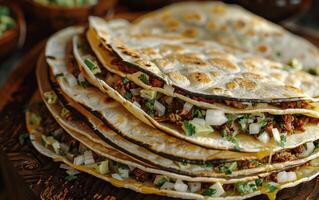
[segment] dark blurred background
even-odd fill
[[[0,5],[6,5],[13,8],[15,18],[20,20],[18,24],[19,26],[15,33],[12,33],[12,37],[0,38],[0,88],[4,84],[23,56],[31,50],[34,45],[48,37],[52,33],[66,26],[74,24],[85,23],[88,15],[113,16],[124,16],[127,18],[133,19],[138,16],[147,12],[181,0],[100,0],[98,6],[78,9],[50,9],[34,3],[33,0],[0,0]],[[224,0],[228,3],[237,3],[245,7],[255,13],[284,26],[294,32],[309,36],[309,39],[314,38],[314,40],[319,41],[319,0]],[[32,193],[19,177],[2,152],[0,145],[0,200],[13,199],[33,199]],[[18,187],[19,192],[15,192]]]

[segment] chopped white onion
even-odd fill
[[[69,170],[72,169],[72,168],[65,164],[60,164],[60,168],[63,169]]]
[[[265,132],[261,133],[258,137],[258,140],[263,143],[266,144],[269,142],[270,138],[270,137],[267,132]]]
[[[136,96],[140,94],[140,90],[142,89],[136,88],[132,89],[130,89],[130,93],[131,92],[133,96]]]
[[[210,187],[210,188],[215,190],[216,192],[211,196],[214,197],[218,197],[224,194],[225,192],[223,188],[222,184],[218,183],[216,183],[211,186]]]
[[[249,134],[258,134],[260,131],[260,124],[256,123],[251,123],[249,126]]]
[[[183,107],[182,113],[185,114],[190,113],[188,112],[192,109],[193,105],[194,104],[191,104],[187,102],[186,102]]]
[[[192,122],[201,126],[206,126],[207,124],[206,120],[199,118],[195,118],[191,120]]]
[[[59,128],[55,130],[52,132],[52,134],[55,138],[56,137],[60,136],[63,132],[63,129],[61,128]]]
[[[64,75],[66,82],[70,85],[68,86],[73,87],[77,85],[77,80],[73,75],[68,73],[69,74]]]
[[[201,183],[199,182],[189,182],[188,185],[190,189],[190,192],[194,193],[200,191],[201,189]]]
[[[78,155],[80,156],[75,157],[73,163],[75,164],[73,165],[78,165],[78,166],[83,164],[84,162],[84,156],[82,155]]]
[[[133,104],[139,108],[141,108],[141,105],[136,101],[134,101]]]
[[[174,189],[177,191],[184,192],[186,192],[188,188],[188,185],[183,182],[183,181],[178,179],[175,183],[174,185]]]
[[[166,182],[162,185],[160,189],[170,190],[174,188],[174,183],[168,182],[169,181]]]
[[[169,93],[173,93],[174,91],[174,87],[170,86],[171,85],[164,84],[164,88],[163,86],[164,90],[165,90]]]
[[[59,154],[60,152],[61,147],[59,142],[57,141],[56,141],[52,143],[52,146],[55,152],[55,153]]]
[[[70,169],[65,172],[69,175],[75,175],[80,174],[80,172],[74,169]]]
[[[78,81],[81,82],[85,82],[86,81],[82,73],[81,72],[78,76]]]
[[[154,106],[158,116],[163,116],[165,114],[165,110],[166,110],[165,106],[156,100],[155,99]]]
[[[87,165],[95,163],[94,157],[93,156],[92,151],[85,151],[84,154],[84,164]]]
[[[313,154],[313,152],[315,148],[315,144],[314,146],[313,142],[309,142],[305,144],[305,149],[299,156],[303,158],[309,156],[312,152]]]
[[[284,183],[294,181],[297,179],[297,176],[295,172],[291,172],[281,171],[283,172],[279,172],[277,175],[277,182],[280,183]]]
[[[118,174],[116,173],[111,175],[112,177],[113,178],[119,180],[123,180],[123,178]]]
[[[228,120],[224,112],[225,111],[219,110],[207,110],[206,112],[206,116],[205,121],[206,119],[207,124],[215,126],[218,126],[223,124],[227,122]]]
[[[121,177],[124,178],[128,178],[129,176],[129,169],[119,168],[118,167],[118,172]]]
[[[272,133],[274,140],[278,143],[282,142],[281,141],[280,134],[277,128],[272,128]]]

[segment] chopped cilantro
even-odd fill
[[[205,168],[213,168],[214,166],[214,164],[212,163],[205,163],[207,164],[203,164],[202,167]]]
[[[149,79],[148,75],[147,75],[143,73],[143,74],[140,75],[139,78],[143,83],[148,84],[149,84]]]
[[[245,195],[253,192],[257,190],[257,187],[255,183],[253,182],[246,183],[244,182],[238,182],[240,183],[236,183],[236,185],[235,185],[237,190],[240,194],[241,195]]]
[[[268,123],[266,119],[262,119],[258,122],[261,128],[265,127],[267,124]]]
[[[202,192],[203,197],[204,196],[210,196],[214,195],[217,191],[217,190],[213,188],[209,188],[205,190]]]
[[[57,73],[59,74],[55,74],[55,76],[56,78],[61,77],[65,76],[64,75],[64,73]]]
[[[131,92],[126,92],[124,96],[125,99],[131,100],[133,95],[132,94]]]
[[[257,179],[256,178],[255,183],[257,186],[262,186],[263,180],[261,179]]]
[[[87,57],[84,61],[84,62],[86,65],[94,75],[95,74],[101,73],[101,69],[99,67],[95,62],[88,58]]]
[[[235,119],[236,121],[236,116],[232,114],[226,114],[227,121],[227,125],[228,123],[229,125],[233,123],[234,121]]]
[[[237,168],[237,162],[233,162],[231,163],[227,163],[223,165],[220,169],[220,171],[226,174],[227,175],[231,175],[234,169],[235,171]]]
[[[195,118],[204,118],[206,114],[206,111],[205,110],[197,109],[193,109],[192,112],[192,117]]]
[[[233,133],[231,135],[227,133],[226,129],[222,129],[220,132],[222,137],[227,139],[229,141],[233,143],[235,150],[239,151],[240,149],[239,145],[235,137],[237,134],[236,130],[235,132],[234,130]]]
[[[246,114],[240,118],[238,122],[239,122],[241,130],[244,131],[246,131],[248,128],[249,127],[248,124],[253,122],[254,118],[252,115]]]
[[[69,175],[65,177],[65,181],[66,180],[70,182],[72,182],[77,179],[78,179],[78,176],[74,175]]]
[[[41,121],[41,117],[35,113],[31,113],[30,116],[30,121],[31,125],[38,126],[40,125]]]
[[[155,112],[155,104],[154,106],[155,100],[150,100],[146,102],[145,105],[147,110],[149,114],[154,114]]]
[[[286,134],[281,134],[280,137],[280,145],[283,146],[285,145],[286,141],[286,136],[287,138]]]
[[[22,133],[21,135],[20,133],[18,140],[19,138],[19,141],[20,145],[24,145],[25,142],[29,137],[28,133]]]
[[[268,190],[270,193],[275,192],[278,188],[273,184],[269,184],[268,182],[267,186]]]
[[[187,136],[191,136],[195,134],[196,130],[196,127],[192,124],[188,122],[190,121],[185,120],[183,123],[183,127],[185,130]]]
[[[89,85],[89,83],[85,81],[79,81],[78,79],[78,85],[79,85],[83,88],[87,88]]]

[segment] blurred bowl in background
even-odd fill
[[[312,4],[312,0],[225,0],[225,2],[230,3],[236,3],[241,5],[247,9],[255,13],[272,21],[278,22],[284,20],[286,20],[290,18],[298,16],[304,13],[309,9]]]
[[[67,7],[52,5],[46,5],[36,2],[32,0],[24,0],[26,11],[33,17],[37,20],[41,20],[41,21],[45,26],[49,25],[53,30],[58,30],[71,25],[80,24],[86,23],[90,15],[98,16],[102,16],[106,14],[107,10],[111,9],[116,5],[117,0],[99,0],[97,4],[78,7]]]
[[[11,17],[13,17],[16,23],[15,27],[12,28],[4,32],[0,37],[0,58],[2,58],[13,52],[15,50],[23,45],[25,37],[26,31],[26,26],[24,16],[22,10],[16,4],[12,3],[0,2],[0,6],[5,6],[9,8]]]

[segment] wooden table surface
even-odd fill
[[[0,91],[0,185],[0,199],[12,199],[16,200],[37,199],[81,199],[132,200],[136,199],[149,200],[172,199],[163,197],[151,195],[142,195],[126,189],[119,189],[114,187],[110,184],[86,174],[80,174],[78,179],[72,182],[65,181],[67,175],[64,170],[59,167],[60,164],[54,162],[50,159],[43,156],[36,151],[28,140],[24,144],[20,144],[19,140],[19,136],[26,133],[24,118],[24,112],[32,95],[37,89],[34,71],[37,59],[44,47],[45,41],[38,44],[24,56],[19,65]],[[310,182],[302,184],[293,188],[283,190],[278,195],[278,199],[292,199],[297,200],[310,199],[319,199],[319,178]],[[298,30],[298,32],[309,39],[313,42],[319,45],[319,39],[308,35]],[[252,199],[267,199],[264,195]],[[135,18],[135,14],[128,16],[126,13],[126,17]]]

